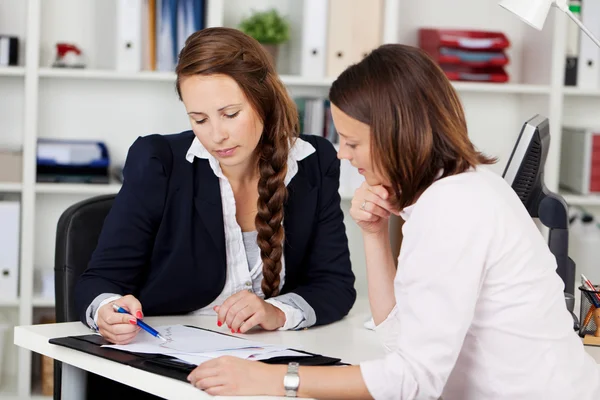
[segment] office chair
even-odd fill
[[[74,287],[78,278],[85,270],[97,243],[105,219],[112,206],[115,195],[103,195],[84,200],[71,206],[62,213],[57,225],[55,255],[55,288],[56,322],[74,322],[79,320],[74,304]],[[54,361],[54,399],[59,400],[61,396],[62,362]]]

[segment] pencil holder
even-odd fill
[[[599,325],[596,322],[596,318],[594,318],[593,311],[595,309],[594,302],[600,305],[600,300],[598,300],[596,296],[600,296],[600,287],[595,284],[595,291],[587,289],[582,286],[579,287],[580,293],[580,313],[579,317],[580,325],[579,334],[582,338],[587,334],[595,335]]]

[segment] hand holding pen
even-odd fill
[[[147,332],[153,336],[161,340],[166,342],[167,340],[159,334],[160,333],[145,323],[140,319],[136,319],[136,323],[139,327]],[[128,311],[121,307],[116,304],[112,304],[114,310],[117,312],[124,314],[131,315]]]
[[[115,301],[107,303],[99,308],[97,312],[97,324],[99,333],[107,340],[115,344],[126,344],[131,342],[142,329],[137,323],[137,320],[143,318],[142,307],[139,301],[133,295],[127,295],[120,298],[116,297]],[[116,303],[124,309],[129,311],[130,315],[117,312],[113,307],[113,303]]]

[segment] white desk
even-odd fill
[[[180,399],[205,399],[213,397],[187,383],[141,370],[64,347],[49,344],[48,340],[52,338],[90,334],[90,330],[79,322],[70,323],[39,325],[15,327],[14,336],[14,343],[19,346],[63,362],[63,394],[78,392],[72,389],[79,383],[73,381],[77,370],[68,368],[69,365],[94,373],[165,398]],[[364,328],[363,324],[370,316],[368,301],[360,298],[348,316],[341,321],[333,324],[301,331],[290,331],[258,332],[251,335],[239,335],[263,342],[281,345],[339,358],[348,363],[356,364],[362,361],[381,357],[385,354],[377,339],[375,333]],[[143,319],[151,325],[186,324],[223,332],[227,332],[226,328],[218,328],[214,317],[182,316],[177,317],[148,317]],[[243,397],[235,397],[236,400]]]
[[[15,327],[14,340],[16,345],[47,356],[63,362],[63,372],[70,374],[75,373],[66,366],[70,365],[140,389],[165,398],[182,399],[206,399],[212,397],[187,383],[151,373],[64,347],[48,344],[49,338],[89,334],[90,330],[80,323],[68,323]],[[261,332],[243,336],[269,343],[281,345],[339,358],[348,363],[356,364],[362,361],[381,357],[385,354],[378,342],[374,332],[364,328],[363,324],[370,317],[370,313],[367,299],[358,299],[350,314],[342,321],[326,326],[313,328],[302,331],[287,331]],[[149,317],[145,319],[150,325],[187,324],[219,331],[214,317],[185,317]],[[586,351],[600,364],[600,347],[586,346]],[[66,382],[63,378],[63,394],[78,383],[70,380],[65,386]],[[235,396],[235,400],[244,398]],[[260,397],[250,397],[255,400]]]

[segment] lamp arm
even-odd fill
[[[553,5],[558,8],[570,17],[587,36],[592,40],[594,44],[600,48],[600,42],[583,24],[569,9],[568,6],[564,5],[560,2],[557,2]]]

